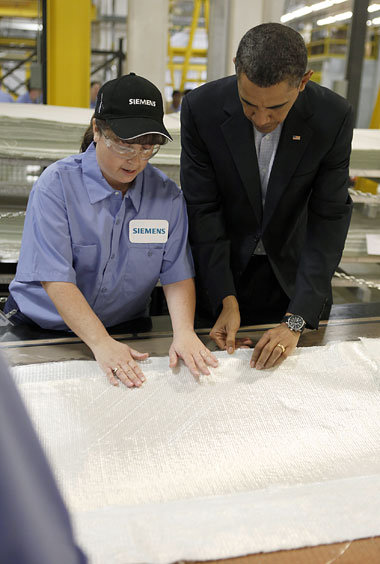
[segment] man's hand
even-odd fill
[[[248,346],[252,345],[252,341],[249,338],[236,340],[236,334],[240,327],[240,313],[238,303],[235,296],[227,296],[223,301],[223,308],[215,324],[210,333],[210,336],[221,350],[226,350],[231,355],[239,346]]]
[[[250,365],[258,369],[271,368],[280,364],[294,351],[298,343],[300,336],[299,332],[292,331],[283,323],[278,326],[265,332],[256,345],[251,360]]]

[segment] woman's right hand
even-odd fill
[[[141,387],[146,378],[136,360],[145,360],[150,355],[147,353],[141,353],[125,344],[119,342],[109,336],[101,340],[100,344],[92,346],[92,350],[96,360],[109,379],[112,385],[118,386],[119,380],[129,388],[136,387]]]
[[[129,387],[140,387],[145,380],[144,374],[135,360],[144,360],[148,357],[148,353],[141,353],[124,344],[117,341],[110,336],[103,324],[91,308],[81,291],[75,284],[66,282],[59,282],[41,281],[41,284],[54,304],[58,312],[68,327],[90,347],[98,363],[113,385],[117,386],[119,380]]]

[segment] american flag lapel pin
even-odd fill
[[[301,136],[297,135],[293,135],[292,138],[292,140],[296,141],[300,141],[301,140]]]

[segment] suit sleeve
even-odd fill
[[[224,298],[229,295],[237,295],[230,266],[230,242],[226,233],[221,201],[221,197],[215,173],[208,150],[201,138],[187,98],[185,97],[182,104],[181,113],[181,186],[186,200],[189,220],[189,238],[195,264],[198,291],[205,292],[212,307],[213,312],[216,316]]]
[[[352,201],[348,193],[349,177],[349,165],[353,127],[353,116],[352,109],[348,108],[339,131],[331,148],[323,160],[314,183],[308,207],[308,217],[306,237],[297,273],[294,297],[289,304],[289,311],[302,315],[308,323],[311,328],[317,328],[320,316],[331,290],[331,280],[341,258],[350,222],[352,210]]]

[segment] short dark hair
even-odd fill
[[[244,35],[239,44],[235,61],[236,74],[238,78],[243,72],[251,82],[260,87],[268,87],[286,81],[292,86],[297,86],[306,72],[307,62],[307,50],[302,36],[290,27],[276,23],[265,23],[252,28]]]

